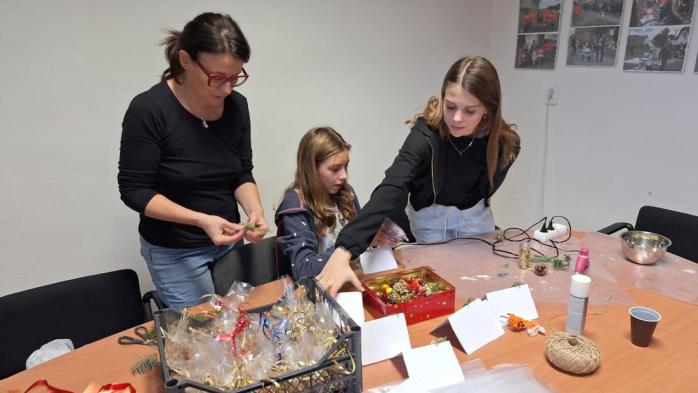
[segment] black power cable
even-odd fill
[[[501,233],[503,240],[495,240],[494,242],[478,237],[461,237],[452,239],[447,241],[432,243],[408,243],[416,245],[426,245],[445,244],[457,239],[462,240],[476,240],[488,244],[492,249],[492,253],[497,256],[510,259],[518,259],[518,254],[510,251],[497,248],[497,244],[507,241],[517,243],[524,241],[534,241],[543,246],[555,249],[555,258],[559,257],[561,251],[568,253],[579,252],[579,250],[568,250],[558,247],[558,244],[565,243],[571,239],[572,226],[569,220],[563,216],[553,216],[550,220],[551,225],[554,219],[559,218],[564,219],[569,229],[565,239],[557,241],[550,239],[550,244],[543,243],[529,235],[528,232],[533,228],[537,226],[542,222],[546,222],[548,217],[544,217],[525,229],[514,227],[504,229]],[[544,253],[532,247],[530,249],[540,255],[544,255]],[[508,234],[512,231],[519,231],[513,235]]]

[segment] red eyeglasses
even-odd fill
[[[208,77],[208,86],[218,88],[229,82],[233,88],[241,85],[246,82],[249,77],[249,75],[243,67],[240,74],[228,77],[224,74],[220,73],[209,73],[196,59],[195,61],[204,74]]]

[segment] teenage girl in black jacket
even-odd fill
[[[341,231],[335,244],[336,249],[318,277],[321,284],[333,295],[348,280],[361,289],[360,283],[348,263],[364,252],[386,217],[398,216],[407,206],[412,232],[418,242],[432,243],[494,231],[494,223],[489,206],[489,199],[501,184],[521,149],[519,137],[501,115],[501,90],[496,68],[484,57],[464,57],[455,62],[448,71],[443,82],[440,96],[429,99],[423,112],[412,122],[413,126],[407,138],[382,182],[373,192],[370,199],[358,216]]]

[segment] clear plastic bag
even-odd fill
[[[37,350],[34,351],[29,357],[26,362],[26,368],[28,369],[74,350],[74,345],[70,339],[55,339],[43,345]]]

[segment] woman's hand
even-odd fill
[[[248,228],[244,232],[245,239],[252,243],[254,243],[262,239],[269,229],[265,221],[258,190],[256,184],[248,182],[241,185],[234,191],[235,199],[242,207],[248,218],[248,223],[244,226]],[[250,227],[257,229],[253,231]]]
[[[331,296],[335,297],[339,289],[347,282],[351,282],[358,290],[363,291],[361,283],[356,275],[350,265],[351,255],[346,249],[339,247],[333,253],[318,276],[317,279],[320,284]]]
[[[246,240],[252,243],[255,243],[263,238],[268,231],[268,227],[264,218],[262,211],[250,213],[248,217],[248,224],[256,228],[255,230],[246,230],[244,236]]]
[[[245,232],[242,225],[232,223],[218,216],[203,214],[199,220],[199,227],[204,230],[215,245],[221,245],[234,244],[241,240]]]

